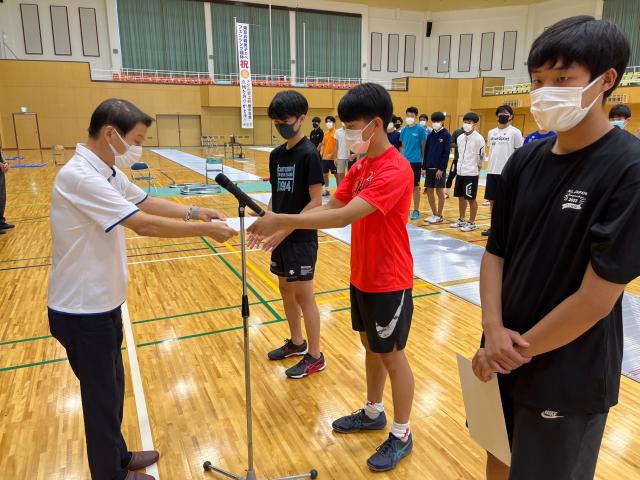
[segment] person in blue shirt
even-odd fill
[[[419,206],[420,208],[420,183],[423,157],[427,136],[426,129],[417,123],[418,109],[412,106],[406,110],[406,125],[401,131],[400,139],[402,144],[400,150],[404,157],[410,162],[414,175],[414,190],[413,194],[414,208],[410,216],[410,220],[417,220],[420,215]]]
[[[556,132],[552,131],[551,131],[538,130],[526,136],[523,144],[526,144],[535,141],[556,136]]]
[[[434,112],[431,116],[433,129],[427,138],[424,154],[423,168],[425,171],[425,188],[427,195],[428,201],[432,211],[432,216],[428,217],[425,222],[431,224],[438,224],[443,223],[443,211],[445,200],[444,190],[446,182],[446,172],[450,154],[451,144],[451,135],[444,126],[445,116],[443,112]],[[437,205],[434,193],[434,188],[438,198]]]
[[[387,134],[389,142],[399,150],[401,146],[400,135],[400,128],[396,128],[397,120],[402,120],[394,115],[391,121],[387,127]]]

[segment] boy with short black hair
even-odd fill
[[[361,410],[333,422],[334,431],[344,433],[385,429],[387,421],[382,400],[387,374],[392,384],[394,422],[388,438],[367,461],[369,468],[375,471],[390,471],[412,450],[413,442],[409,422],[414,390],[414,380],[404,349],[408,339],[413,311],[412,289],[413,283],[413,262],[406,225],[413,191],[413,175],[409,164],[388,141],[386,129],[392,115],[392,103],[389,93],[379,84],[365,83],[352,88],[339,102],[338,113],[346,128],[346,137],[351,151],[358,155],[365,154],[348,173],[328,205],[300,215],[275,215],[269,212],[248,229],[256,235],[269,235],[281,228],[336,228],[352,224],[351,267],[351,302],[352,328],[359,333],[366,353],[367,401]]]
[[[478,206],[476,198],[477,194],[480,170],[483,164],[485,143],[484,138],[475,129],[480,119],[476,112],[468,112],[463,118],[463,124],[464,134],[460,135],[457,141],[460,154],[458,162],[458,174],[456,180],[454,195],[459,199],[459,219],[450,225],[451,228],[458,228],[463,232],[470,232],[477,229],[475,222]],[[465,221],[467,205],[469,205],[470,211],[469,221]]]
[[[302,378],[325,369],[326,363],[320,348],[320,315],[315,299],[313,282],[318,248],[317,231],[313,229],[299,230],[284,227],[263,240],[263,250],[272,251],[271,262],[271,272],[277,276],[291,336],[282,347],[268,353],[269,360],[281,360],[294,356],[302,356],[301,361],[284,372],[290,378]],[[270,155],[269,166],[272,194],[268,210],[277,213],[295,214],[321,206],[323,176],[320,157],[312,142],[304,136],[302,127],[308,108],[307,100],[300,93],[293,91],[282,91],[274,97],[268,109],[268,115],[273,120],[275,127],[286,142],[272,151]],[[303,316],[309,344],[303,339],[300,312]],[[251,237],[248,244],[253,247],[261,243]]]
[[[444,188],[446,184],[446,172],[450,154],[451,144],[451,136],[448,131],[444,126],[445,116],[443,112],[434,112],[431,116],[433,130],[428,136],[425,148],[423,168],[425,171],[425,188],[430,206],[432,211],[432,216],[425,219],[425,223],[434,224],[442,224],[444,220],[442,215],[445,201],[444,192]],[[434,188],[438,198],[437,205],[434,193]]]
[[[396,127],[396,122],[398,118],[394,115],[389,123],[387,127],[387,133],[389,141],[393,146],[400,150],[401,146],[400,133],[400,129]]]
[[[451,146],[453,150],[454,157],[448,174],[447,176],[445,192],[445,198],[449,198],[450,192],[453,182],[457,175],[457,166],[459,158],[459,154],[457,140],[460,135],[464,134],[464,127],[460,127],[453,131],[451,138]]]
[[[630,108],[626,105],[622,104],[616,104],[609,112],[609,118],[611,125],[618,127],[624,130],[628,124],[631,117],[631,112]]]
[[[523,145],[523,141],[522,134],[519,129],[511,125],[513,118],[513,110],[511,106],[507,105],[502,105],[496,109],[496,115],[498,122],[498,126],[488,132],[488,142],[490,150],[488,164],[488,171],[484,198],[489,201],[492,208],[496,193],[498,182],[503,169],[514,152]],[[482,236],[489,236],[490,232],[490,228],[482,232]]]
[[[497,372],[512,451],[510,468],[488,454],[487,473],[488,480],[593,479],[609,409],[618,402],[623,346],[622,296],[626,285],[640,275],[640,214],[640,143],[631,135],[610,125],[603,105],[623,76],[630,54],[630,46],[619,26],[584,15],[561,20],[544,31],[532,44],[527,63],[532,82],[531,111],[541,129],[557,132],[557,138],[533,142],[516,151],[502,173],[494,205],[491,234],[482,263],[480,279],[484,341],[473,361],[475,375],[485,381]],[[603,158],[608,166],[606,175],[601,174]]]
[[[336,179],[336,184],[338,181],[338,173],[335,161],[337,158],[337,143],[335,137],[336,130],[335,127],[335,117],[331,116],[326,116],[325,121],[327,130],[324,134],[322,141],[319,147],[322,159],[322,164],[325,186],[325,190],[323,196],[330,196],[330,178],[329,173],[333,174]]]
[[[320,127],[321,120],[320,117],[315,116],[312,120],[312,126],[313,128],[310,134],[309,138],[312,143],[318,148],[322,142],[324,135],[324,133]]]
[[[402,129],[400,139],[402,144],[400,151],[409,162],[414,173],[414,189],[413,198],[414,208],[410,217],[411,220],[417,220],[420,215],[420,183],[422,171],[422,165],[427,137],[426,130],[420,125],[415,123],[418,115],[418,109],[415,107],[409,107],[406,111],[406,121],[407,125]]]
[[[430,127],[428,123],[429,118],[427,114],[423,113],[419,115],[419,123],[425,130],[428,136],[432,131],[434,129]]]

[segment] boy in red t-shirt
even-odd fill
[[[406,227],[413,190],[413,173],[410,165],[388,141],[386,127],[392,117],[393,105],[388,92],[378,84],[366,83],[353,88],[340,101],[338,113],[345,126],[345,137],[348,148],[357,155],[367,153],[349,171],[328,205],[296,215],[267,213],[249,228],[250,232],[264,238],[283,228],[310,229],[339,228],[352,223],[351,283],[352,327],[357,331],[366,350],[367,399],[363,409],[333,422],[333,430],[342,433],[384,429],[387,423],[382,400],[387,373],[392,383],[394,419],[389,437],[367,461],[369,468],[376,471],[392,470],[403,457],[411,452],[413,445],[409,422],[414,392],[413,374],[404,352],[408,337],[413,313],[412,287],[413,283],[413,261]]]

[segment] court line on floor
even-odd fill
[[[195,338],[228,332],[243,329],[242,325],[206,332],[204,332],[166,339],[138,344],[135,347],[142,348],[168,342],[172,342]],[[0,372],[11,371],[26,368],[45,365],[58,362],[67,361],[67,357],[61,357],[53,359],[0,368]],[[280,317],[276,319],[263,322],[252,323],[251,326],[261,326],[284,322],[286,319]],[[438,291],[415,295],[412,297],[416,299],[449,293],[445,291]],[[350,310],[352,306],[347,306],[325,311],[319,314],[324,315]],[[260,305],[259,301],[253,305]],[[133,325],[140,322],[132,322]],[[127,349],[122,346],[122,350]],[[238,305],[236,308],[240,308]]]
[[[135,325],[167,320],[210,313],[214,313],[222,311],[241,308],[241,305],[229,305],[231,306],[226,306],[192,312],[188,312],[184,313],[133,321],[131,325]],[[50,335],[38,336],[21,339],[13,340],[0,341],[0,346],[17,344],[45,339],[54,338]],[[351,287],[343,287],[345,288],[327,290],[313,293],[315,297],[322,295],[341,292],[349,290]],[[282,301],[282,297],[266,300],[265,303],[274,303]],[[263,302],[258,301],[256,302],[251,302],[250,306],[260,305]],[[416,284],[414,287],[426,285],[432,285],[430,284]]]
[[[278,295],[280,295],[280,290],[278,286],[270,279],[254,264],[247,259],[246,262],[247,267],[252,271],[264,282]],[[238,258],[241,258],[241,253],[230,244],[226,242],[222,245],[224,245],[233,253],[235,253]]]
[[[126,348],[129,360],[129,367],[137,413],[138,422],[143,451],[155,450],[151,430],[148,412],[138,359],[136,349],[127,303],[122,304],[122,322],[127,346],[133,346],[133,348]],[[157,465],[155,464],[146,468],[146,473],[155,477],[156,480],[160,480]]]

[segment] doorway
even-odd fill
[[[157,125],[158,145],[161,147],[180,147],[201,146],[201,117],[198,115],[179,115],[157,115]]]
[[[14,129],[16,141],[16,145],[19,150],[41,149],[41,146],[37,113],[14,113],[13,116]]]

